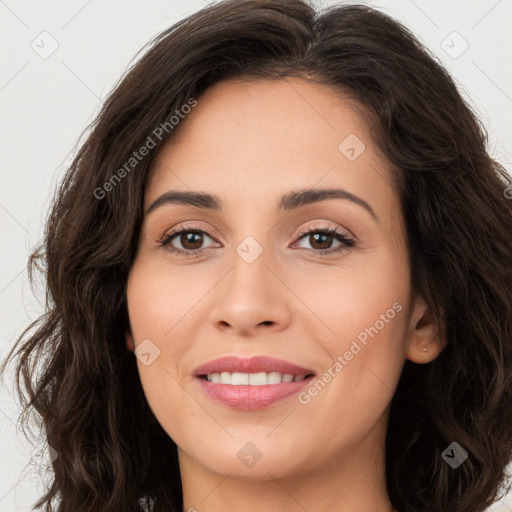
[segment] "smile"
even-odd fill
[[[303,375],[283,374],[279,372],[270,372],[246,373],[236,372],[232,373],[228,372],[223,372],[221,373],[212,373],[205,376],[206,380],[214,383],[227,384],[235,386],[246,385],[254,386],[273,385],[291,382],[300,382],[307,376]]]
[[[261,409],[296,394],[314,378],[314,373],[310,370],[286,361],[265,356],[258,356],[249,359],[229,356],[209,362],[196,369],[195,379],[205,394],[216,402],[233,409],[244,410],[256,410]]]

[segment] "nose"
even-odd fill
[[[289,325],[291,317],[289,305],[291,292],[286,286],[286,278],[265,249],[254,261],[250,262],[234,251],[231,270],[215,289],[214,306],[210,315],[210,320],[216,329],[240,336],[251,337],[263,332],[268,333],[281,331]]]

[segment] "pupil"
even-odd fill
[[[197,232],[190,232],[182,234],[180,242],[181,242],[183,247],[192,250],[200,248],[202,241],[202,234]]]
[[[332,235],[317,233],[312,235],[311,235],[315,241],[316,242],[311,245],[315,248],[321,249],[325,249],[329,248],[332,236]],[[319,247],[315,247],[315,244],[316,243],[317,243],[319,242],[321,246]],[[318,242],[320,241],[318,240],[323,238],[325,240]],[[328,242],[325,242],[327,238]]]

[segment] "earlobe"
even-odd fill
[[[414,299],[407,343],[407,349],[406,353],[407,359],[419,364],[424,364],[429,363],[437,357],[445,347],[447,343],[444,322],[444,312],[441,310],[442,319],[441,326],[438,326],[433,314],[424,299],[418,295]]]

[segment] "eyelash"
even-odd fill
[[[339,240],[343,244],[335,249],[318,250],[312,249],[306,249],[321,255],[337,253],[355,245],[355,241],[345,233],[331,226],[325,226],[323,227],[305,228],[300,231],[298,235],[298,241],[304,238],[308,235],[317,233],[331,235]],[[165,234],[158,242],[161,247],[165,247],[169,252],[188,257],[196,255],[205,250],[213,249],[214,248],[200,249],[186,251],[172,247],[169,242],[179,234],[192,232],[207,235],[214,240],[212,233],[199,226],[185,226]]]

